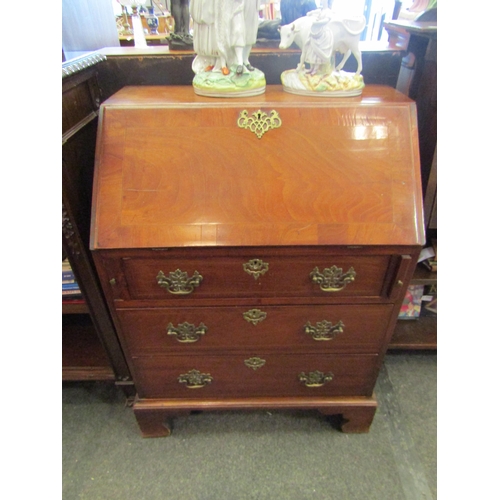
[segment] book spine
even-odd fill
[[[80,289],[78,284],[75,282],[76,283],[72,283],[62,284],[62,289],[65,290],[78,290]]]

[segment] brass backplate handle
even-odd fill
[[[181,374],[178,378],[179,383],[183,383],[186,384],[186,387],[192,389],[202,388],[213,381],[213,377],[208,373],[202,373],[195,369],[191,369],[187,374]]]
[[[333,373],[329,372],[325,373],[318,371],[314,371],[307,374],[302,371],[299,375],[299,380],[307,387],[313,388],[314,387],[320,387],[333,380]]]
[[[264,275],[268,271],[269,267],[268,263],[264,262],[260,259],[252,259],[242,265],[245,271],[252,276],[257,280],[259,277]]]
[[[354,282],[356,274],[352,266],[346,273],[343,273],[343,269],[334,265],[330,268],[325,268],[321,274],[318,267],[315,267],[310,274],[313,283],[319,284],[321,290],[327,292],[335,292],[343,290],[348,284]]]
[[[305,333],[311,335],[314,340],[319,341],[328,341],[333,339],[339,334],[343,332],[343,328],[345,327],[344,323],[340,319],[335,325],[327,320],[325,320],[316,323],[316,326],[314,326],[308,321],[304,327]]]
[[[167,327],[167,335],[171,335],[175,336],[176,340],[182,343],[193,343],[198,341],[200,337],[206,334],[209,329],[202,323],[197,327],[193,324],[187,323],[189,322],[185,322],[180,324],[175,328],[172,323],[169,323]]]
[[[161,269],[156,277],[158,285],[163,288],[167,289],[168,292],[178,295],[184,295],[192,293],[195,287],[199,286],[203,278],[196,270],[190,278],[187,273],[178,269],[174,272],[170,272],[167,277]]]

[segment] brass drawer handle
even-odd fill
[[[340,319],[336,325],[326,320],[316,323],[316,326],[313,326],[309,321],[304,327],[305,333],[311,335],[314,340],[319,341],[326,341],[331,340],[339,334],[343,332],[344,324]]]
[[[352,266],[346,273],[343,273],[343,269],[334,265],[330,268],[325,268],[321,274],[316,266],[310,274],[313,283],[319,284],[322,291],[329,292],[335,292],[343,290],[347,285],[355,280],[356,274]]]
[[[197,342],[203,334],[204,336],[209,329],[202,323],[197,327],[193,324],[187,322],[179,324],[176,329],[170,322],[167,327],[167,335],[174,335],[177,341],[184,343],[190,343]]]
[[[257,280],[259,276],[263,276],[269,269],[269,263],[264,262],[260,259],[250,259],[247,263],[243,264],[243,267],[246,272],[251,275]]]
[[[299,373],[299,378],[300,382],[304,383],[306,387],[320,387],[331,381],[333,378],[333,373],[329,372],[325,374],[319,371],[314,371],[307,374],[303,372]]]
[[[205,374],[195,369],[193,369],[185,374],[181,374],[178,378],[179,383],[185,383],[187,388],[194,389],[201,388],[212,382],[213,378],[209,373]]]
[[[203,278],[196,270],[192,277],[188,277],[187,273],[178,269],[174,272],[170,272],[167,276],[160,270],[156,278],[159,286],[167,289],[171,294],[183,295],[192,293],[195,287],[199,286]]]
[[[266,362],[263,358],[253,357],[248,359],[244,360],[244,364],[248,367],[254,369],[252,370],[256,370],[264,366]]]
[[[254,325],[256,325],[261,322],[267,317],[267,313],[262,311],[258,309],[252,309],[242,314],[243,315],[244,319]]]

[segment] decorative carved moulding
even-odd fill
[[[92,54],[73,61],[75,62],[70,62],[66,65],[63,65],[62,72],[62,78],[69,76],[105,60],[106,60],[106,56],[99,54]]]

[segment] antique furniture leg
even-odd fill
[[[171,419],[163,412],[155,410],[138,410],[134,407],[134,413],[141,431],[143,437],[168,437],[171,433]]]
[[[167,437],[171,435],[174,417],[186,416],[190,414],[190,409],[182,409],[174,410],[170,408],[162,408],[162,405],[148,404],[147,402],[136,399],[133,407],[134,413],[141,431],[143,437]]]
[[[341,430],[346,433],[368,433],[377,408],[377,403],[375,399],[369,399],[365,402],[360,404],[348,404],[342,408],[337,407],[321,408],[319,410],[322,414],[329,415],[333,415],[342,414],[342,419],[340,425]]]

